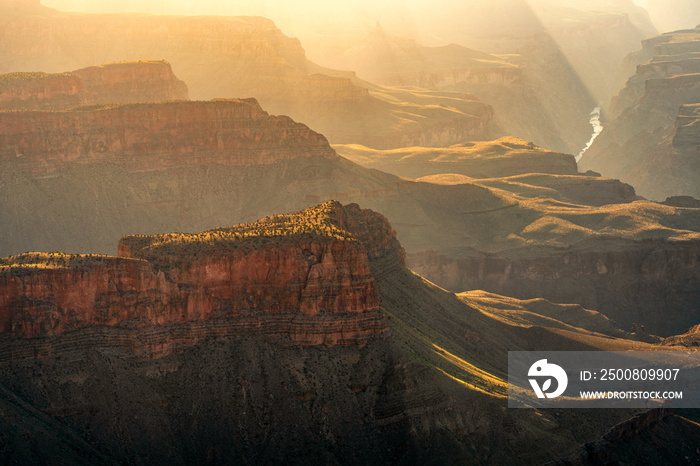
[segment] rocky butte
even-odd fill
[[[130,348],[139,358],[157,358],[211,336],[259,333],[290,344],[364,345],[369,337],[386,332],[387,324],[380,310],[377,288],[368,261],[389,254],[403,261],[403,251],[385,217],[352,204],[345,207],[334,201],[291,215],[278,215],[251,223],[194,234],[169,234],[153,236],[127,236],[119,242],[119,257],[49,253],[29,253],[2,259],[0,263],[0,329],[4,334],[46,342],[40,337],[52,337],[86,327],[106,326],[121,330],[108,338]]]
[[[0,109],[64,110],[78,107],[105,104],[148,102],[159,102],[175,100],[188,100],[188,90],[186,84],[175,77],[170,66],[166,61],[140,60],[141,61],[108,64],[81,69],[70,72],[51,74],[40,72],[19,72],[0,75]]]

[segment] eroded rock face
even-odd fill
[[[116,327],[123,332],[110,336],[117,345],[132,348],[136,356],[150,358],[161,357],[183,346],[190,346],[205,337],[232,334],[260,333],[285,342],[306,345],[326,344],[363,345],[370,336],[386,332],[387,325],[380,311],[378,291],[369,267],[369,258],[392,254],[403,260],[403,251],[386,219],[373,212],[333,202],[317,207],[320,224],[340,233],[325,234],[294,223],[298,221],[294,215],[275,219],[272,226],[265,221],[197,235],[132,236],[123,238],[119,246],[119,257],[32,253],[3,259],[0,275],[0,328],[3,333],[23,338],[51,337],[82,328],[96,326]]]
[[[0,160],[18,160],[27,172],[36,175],[54,172],[72,165],[100,161],[117,163],[136,170],[161,169],[174,166],[213,163],[229,166],[242,166],[266,164],[301,157],[317,157],[334,158],[335,154],[324,137],[285,117],[272,117],[265,112],[254,99],[242,100],[222,100],[207,102],[175,102],[156,104],[136,104],[82,109],[62,112],[25,111],[0,113]]]
[[[120,103],[159,102],[188,99],[188,90],[186,84],[175,77],[169,63],[165,61],[137,61],[95,66],[70,72],[53,74],[41,73],[11,73],[0,76],[0,109],[58,110],[64,110],[84,106]]]

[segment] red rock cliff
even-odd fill
[[[31,253],[0,260],[0,331],[15,337],[52,337],[77,329],[98,326],[116,327],[125,333],[110,337],[130,347],[141,357],[159,357],[179,346],[190,346],[206,336],[252,333],[259,333],[303,345],[326,344],[364,344],[370,336],[386,332],[387,325],[380,311],[378,291],[369,266],[369,258],[392,254],[404,255],[386,219],[373,212],[332,202],[293,215],[273,217],[254,223],[192,235],[180,234],[124,237],[119,244],[119,257]]]
[[[199,163],[216,163],[229,166],[241,166],[267,164],[282,160],[300,157],[322,157],[330,159],[337,157],[325,138],[287,117],[268,115],[254,99],[241,100],[220,100],[208,102],[174,102],[155,104],[134,104],[82,109],[60,112],[24,111],[0,113],[0,160],[19,160],[27,172],[38,175],[52,172],[71,165],[99,160],[120,164],[135,170],[155,169]]]

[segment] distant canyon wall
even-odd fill
[[[353,73],[325,69],[308,60],[299,40],[285,36],[271,20],[259,17],[186,17],[139,15],[103,15],[73,14],[44,9],[34,12],[20,11],[10,14],[0,4],[0,15],[6,15],[0,22],[0,72],[39,71],[52,73],[107,63],[152,59],[169,61],[176,76],[186,82],[192,99],[203,100],[218,98],[256,98],[270,113],[287,115],[306,124],[336,143],[358,142],[386,147],[424,143],[448,145],[470,139],[489,138],[497,133],[490,106],[462,93],[454,93],[450,95],[423,93],[413,95],[375,86],[356,80]],[[104,89],[97,87],[86,91],[93,96]],[[90,70],[82,72],[83,76],[92,75]],[[145,101],[153,100],[146,94]]]
[[[20,72],[0,75],[0,109],[64,110],[84,106],[107,104],[147,102],[159,102],[175,100],[188,100],[188,90],[186,84],[175,77],[169,63],[162,61],[140,61],[100,65],[69,72],[50,74],[39,72]]]
[[[129,104],[59,112],[21,111],[0,113],[0,161],[13,161],[29,174],[37,175],[63,171],[72,166],[94,162],[114,163],[132,170],[164,169],[168,167],[212,163],[230,166],[261,165],[299,157],[317,157],[334,158],[335,154],[324,137],[287,117],[271,117],[253,99],[247,100],[222,100],[207,102],[175,102],[163,104]]]
[[[694,122],[697,118],[695,111],[696,104],[700,104],[700,29],[690,29],[662,35],[643,41],[643,49],[629,59],[641,62],[623,90],[610,102],[610,118],[602,132],[579,162],[582,169],[591,169],[634,185],[640,195],[656,200],[662,200],[667,197],[685,195],[700,197],[700,188],[697,182],[700,172],[697,156],[700,145],[696,144],[698,127]]]
[[[408,266],[428,279],[452,291],[482,290],[523,299],[543,298],[560,303],[577,303],[587,308],[595,309],[612,319],[623,329],[630,329],[633,323],[643,324],[648,332],[666,336],[681,333],[699,321],[700,280],[696,273],[700,263],[700,241],[671,242],[650,240],[642,241],[626,241],[609,239],[597,246],[577,247],[561,250],[543,251],[541,255],[532,254],[522,258],[465,251],[453,257],[428,252],[411,254],[408,258]]]

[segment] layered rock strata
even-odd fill
[[[270,117],[254,99],[241,100],[220,100],[208,102],[176,102],[161,104],[134,104],[88,108],[62,112],[22,111],[0,113],[0,161],[16,161],[31,175],[46,174],[75,165],[98,161],[119,164],[134,170],[162,169],[175,166],[214,163],[230,166],[260,165],[298,157],[336,157],[325,138],[286,117]]]
[[[251,224],[199,233],[125,237],[119,242],[119,257],[46,253],[30,253],[3,259],[0,265],[0,328],[5,335],[34,339],[37,346],[6,347],[3,352],[7,356],[21,350],[51,351],[45,339],[80,329],[97,326],[117,328],[119,332],[102,331],[106,340],[130,349],[141,358],[158,358],[207,337],[235,334],[260,333],[284,342],[305,345],[362,345],[372,336],[386,332],[387,326],[380,310],[378,292],[369,267],[369,259],[391,254],[402,260],[403,252],[386,220],[373,212],[333,202],[292,215],[273,217]]]

